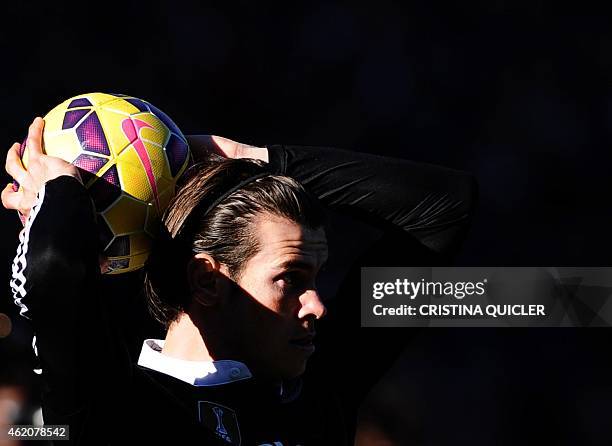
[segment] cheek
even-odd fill
[[[286,303],[281,289],[274,283],[272,279],[262,279],[260,280],[256,280],[246,281],[241,284],[244,290],[251,299],[261,307],[268,310],[273,313],[280,314],[286,310]]]
[[[282,300],[278,298],[278,293],[273,288],[260,283],[247,288],[246,285],[241,291],[242,295],[235,299],[230,310],[237,320],[241,320],[239,329],[247,339],[251,336],[258,339],[265,338],[266,332],[278,332],[285,323],[287,318],[283,311],[282,304]]]
[[[244,311],[244,318],[249,320],[248,325],[253,326],[253,329],[276,333],[276,338],[285,338],[295,332],[295,323],[299,322],[297,316],[299,309],[299,297],[287,295],[279,283],[274,281],[272,276],[264,274],[256,275],[245,276],[238,282],[246,298],[246,303]]]

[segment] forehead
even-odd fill
[[[327,241],[323,227],[315,230],[308,228],[282,217],[265,214],[257,217],[255,229],[260,247],[258,252],[253,258],[273,265],[288,259],[297,257],[315,265],[323,263],[327,258],[328,252]]]

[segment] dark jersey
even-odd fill
[[[268,148],[270,170],[297,179],[338,218],[329,228],[331,271],[323,278],[338,296],[327,304],[332,307],[319,337],[322,348],[310,360],[307,373],[280,394],[279,389],[255,378],[216,386],[194,386],[148,368],[136,365],[116,318],[125,313],[130,297],[122,295],[121,279],[99,274],[95,211],[85,188],[72,177],[61,177],[45,184],[23,230],[13,269],[12,290],[22,315],[32,320],[43,378],[43,413],[46,424],[69,424],[72,441],[82,444],[113,444],[169,441],[175,443],[273,445],[345,444],[352,435],[356,408],[369,387],[388,366],[390,360],[404,343],[398,331],[370,330],[367,336],[397,336],[373,353],[364,348],[363,330],[359,330],[358,274],[360,266],[446,263],[464,235],[475,200],[475,182],[468,173],[428,165],[342,150],[310,147],[272,146]]]

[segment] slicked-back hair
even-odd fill
[[[307,192],[302,185],[292,178],[271,173],[249,182],[223,199],[215,206],[208,210],[211,205],[241,181],[254,176],[267,173],[265,162],[248,159],[229,159],[211,154],[207,160],[192,167],[183,178],[176,194],[162,218],[161,233],[155,242],[145,268],[145,290],[149,309],[154,318],[167,328],[185,309],[191,299],[187,275],[187,264],[196,253],[207,253],[221,263],[226,265],[233,281],[239,279],[247,262],[260,248],[255,229],[256,216],[267,214],[280,217],[312,229],[323,227],[326,221],[326,215],[323,207],[318,200]]]

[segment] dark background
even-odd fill
[[[607,266],[612,251],[610,181],[612,122],[612,29],[609,18],[599,11],[537,1],[423,2],[398,5],[383,1],[361,4],[331,2],[267,6],[256,2],[235,1],[209,5],[179,0],[165,4],[155,2],[47,3],[13,2],[3,3],[0,34],[2,119],[0,142],[6,148],[23,137],[31,120],[69,97],[91,91],[125,93],[146,99],[169,113],[185,133],[211,133],[254,144],[285,143],[334,146],[434,163],[474,172],[480,184],[480,206],[458,264],[480,266]],[[607,425],[611,397],[612,332],[605,329],[432,329],[419,332],[409,343],[405,354],[372,394],[362,414],[361,444],[611,444],[612,432]],[[11,336],[0,340],[0,375],[5,382],[31,384],[28,326],[16,318],[8,286],[3,287],[0,309],[13,319]],[[2,282],[7,284],[20,224],[13,212],[1,214]]]

